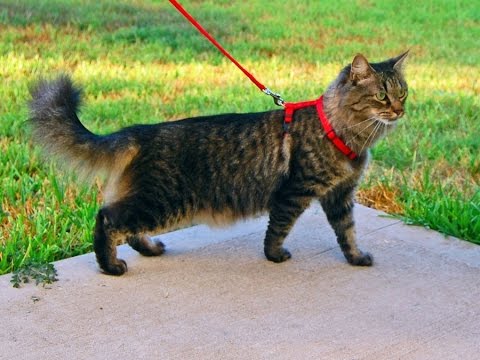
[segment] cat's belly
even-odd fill
[[[208,210],[203,210],[199,211],[193,216],[192,223],[195,224],[203,224],[207,225],[211,227],[225,227],[230,225],[238,221],[245,220],[248,218],[261,215],[267,211],[259,211],[255,213],[246,215],[242,215],[236,214],[231,209],[227,209],[222,211],[214,211],[210,209]]]

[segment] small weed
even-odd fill
[[[46,284],[50,284],[58,280],[56,277],[57,272],[53,264],[49,263],[29,262],[22,267],[16,270],[12,274],[11,282],[14,288],[20,288],[22,283],[28,283],[34,280],[36,285],[41,283],[44,287]]]

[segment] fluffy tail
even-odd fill
[[[84,127],[77,116],[78,108],[81,102],[81,90],[73,85],[71,80],[68,76],[64,75],[51,82],[41,81],[31,89],[30,116],[29,122],[31,126],[34,141],[42,146],[51,154],[65,160],[66,164],[78,171],[83,176],[90,177],[102,171],[108,175],[114,171],[122,170],[137,153],[137,148],[132,137],[123,131],[109,135],[103,136],[95,135]]]

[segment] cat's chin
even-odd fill
[[[384,124],[385,125],[389,126],[393,126],[397,124],[399,118],[394,119],[390,119],[376,118],[376,122],[377,121]]]

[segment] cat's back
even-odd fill
[[[256,129],[261,128],[265,130],[271,127],[272,129],[282,121],[281,111],[267,111],[263,112],[241,113],[229,113],[201,116],[188,118],[160,123],[157,128],[159,132],[168,131],[175,131],[179,132],[186,131],[193,131],[200,135],[207,134],[212,132],[217,133],[222,133],[226,136],[233,135],[231,136],[240,135],[244,132],[250,133]]]
[[[173,193],[182,192],[182,199],[191,199],[194,208],[217,209],[231,209],[233,217],[244,216],[265,210],[271,195],[278,187],[288,172],[289,166],[289,150],[285,151],[285,141],[282,128],[282,111],[240,114],[226,114],[185,119],[136,129],[139,133],[140,150],[129,170],[129,177],[138,189],[144,189],[159,184]]]

